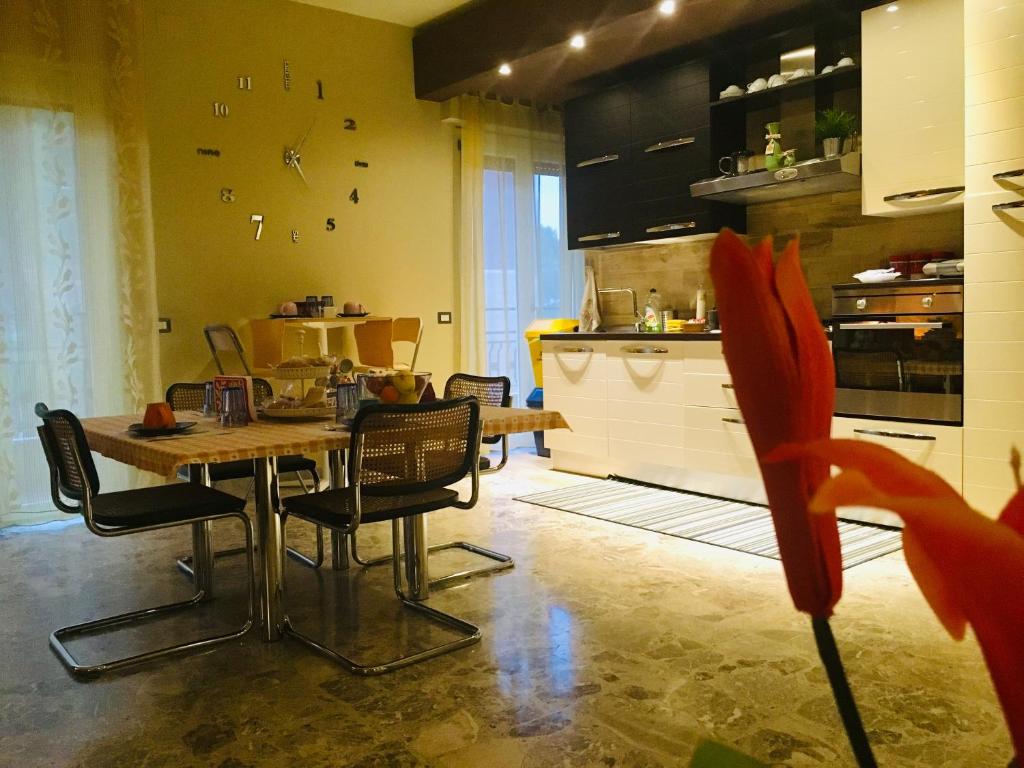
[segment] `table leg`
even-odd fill
[[[192,523],[192,565],[194,586],[197,591],[202,590],[204,600],[210,600],[214,594],[214,550],[212,533],[213,529],[212,521]],[[211,485],[208,465],[189,465],[189,483]]]
[[[331,550],[331,561],[333,570],[348,570],[350,566],[349,559],[349,547],[348,536],[333,530],[330,532]],[[347,478],[345,470],[345,455],[343,449],[328,451],[328,464],[330,479],[330,488],[335,489],[344,488],[347,484]]]
[[[404,555],[406,578],[408,586],[407,599],[418,601],[425,600],[429,595],[428,548],[426,540],[426,515],[420,514],[403,518]]]
[[[276,459],[272,457],[255,459],[255,504],[260,567],[259,584],[263,640],[269,642],[281,639],[281,626],[284,618],[283,597],[284,559],[280,518],[274,508],[272,496],[272,485],[275,481],[276,469]]]

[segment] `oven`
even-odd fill
[[[869,284],[846,284],[833,286],[832,315],[832,349],[836,375],[836,415],[958,425],[963,423],[963,278],[940,278]]]

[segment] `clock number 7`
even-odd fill
[[[263,225],[264,216],[261,214],[252,214],[250,218],[250,223],[256,223],[257,225],[255,236],[255,240],[259,240],[261,236]]]

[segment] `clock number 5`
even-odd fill
[[[255,240],[259,240],[261,236],[263,225],[264,216],[260,214],[252,214],[250,218],[250,223],[256,223],[257,225],[255,236]]]

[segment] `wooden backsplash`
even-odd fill
[[[747,233],[753,239],[772,234],[777,251],[791,238],[800,235],[802,263],[820,316],[830,317],[831,287],[833,283],[852,282],[852,274],[868,268],[889,267],[889,256],[910,251],[951,251],[960,257],[963,253],[963,212],[956,211],[899,218],[862,217],[860,191],[799,198],[753,206],[747,208]],[[691,305],[700,282],[708,292],[708,307],[714,306],[713,289],[707,267],[713,237],[693,241],[586,251],[586,263],[594,268],[598,288],[630,287],[636,290],[641,307],[650,288],[657,288],[667,307],[677,308],[680,316],[693,316]],[[601,296],[601,311],[605,325],[631,324],[629,299],[624,295]]]

